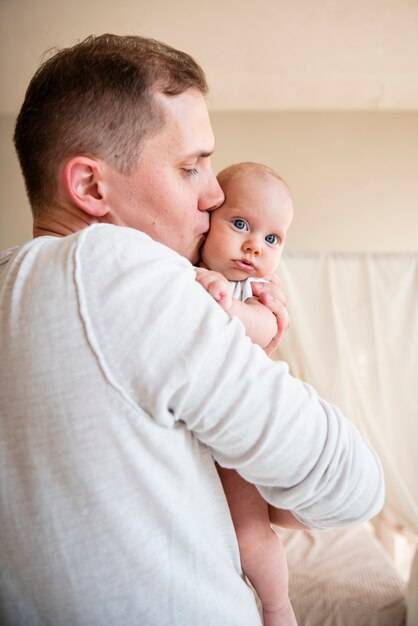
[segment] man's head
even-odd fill
[[[240,163],[224,169],[217,177],[225,196],[225,203],[211,214],[211,227],[202,250],[202,262],[207,268],[220,272],[229,280],[244,280],[249,277],[265,278],[270,276],[277,268],[284,247],[287,232],[293,217],[293,206],[288,187],[281,177],[268,167],[254,163]]]
[[[16,125],[14,139],[26,184],[30,202],[35,214],[50,204],[56,193],[57,169],[63,161],[75,155],[81,154],[99,157],[111,163],[125,174],[131,173],[140,153],[144,140],[159,130],[164,121],[163,111],[154,97],[156,93],[176,95],[191,87],[198,89],[202,94],[207,94],[207,84],[202,70],[190,56],[152,39],[129,36],[104,35],[96,37],[92,36],[70,48],[59,51],[41,65],[30,83]]]
[[[116,223],[140,229],[192,259],[197,256],[196,241],[187,240],[191,231],[190,219],[194,219],[194,234],[201,239],[208,225],[208,214],[197,216],[198,210],[205,212],[219,204],[224,197],[211,171],[209,156],[213,149],[213,136],[203,96],[208,92],[204,72],[190,56],[155,40],[132,36],[103,35],[90,37],[70,48],[59,51],[41,66],[31,81],[17,121],[14,139],[35,221],[42,224],[42,231],[57,231],[51,218],[60,210],[59,222],[67,224],[60,234],[65,234],[97,221]],[[183,164],[185,160],[194,168],[197,163],[202,174],[198,183],[186,189],[179,176],[185,177]],[[178,178],[168,180],[160,169],[170,156],[172,169],[177,168]],[[193,118],[195,137],[187,136],[188,115]],[[141,183],[142,178],[148,186],[146,198]],[[181,221],[180,208],[184,210],[184,229]],[[150,150],[154,159],[151,171]],[[168,219],[170,209],[174,214]]]

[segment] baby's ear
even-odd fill
[[[66,162],[62,172],[64,189],[67,195],[77,207],[92,217],[103,217],[108,211],[102,191],[102,176],[100,164],[96,159],[83,156],[76,156]]]

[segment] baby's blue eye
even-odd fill
[[[247,225],[245,221],[241,219],[237,219],[233,221],[235,227],[240,230],[245,230]]]
[[[278,238],[277,235],[273,234],[270,234],[266,236],[265,239],[269,244],[275,244],[278,242]]]

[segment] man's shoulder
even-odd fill
[[[130,246],[147,245],[151,247],[160,245],[145,233],[133,228],[111,224],[100,223],[91,225],[69,236],[74,238],[83,245],[97,246],[113,244]]]
[[[117,297],[122,301],[128,293],[134,299],[136,294],[153,293],[154,298],[159,291],[166,292],[172,284],[178,286],[183,284],[181,277],[188,282],[194,277],[193,267],[187,259],[138,230],[115,225],[99,224],[88,227],[76,235],[75,245],[72,249],[71,254],[74,270],[75,281],[80,291],[91,295],[96,294],[99,301],[108,302],[109,298]]]
[[[166,246],[156,241],[145,233],[136,229],[112,224],[94,224],[75,234],[77,245],[80,249],[80,255],[84,258],[97,259],[106,265],[109,260],[123,262],[153,260],[171,260],[175,259],[182,265],[190,265],[189,261]]]

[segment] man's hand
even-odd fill
[[[290,322],[287,306],[287,298],[283,289],[282,282],[275,274],[268,279],[269,283],[259,282],[253,282],[251,285],[254,296],[276,316],[278,331],[276,335],[272,340],[265,348],[266,353],[270,355],[278,345],[282,336],[288,329]]]
[[[196,274],[196,279],[226,312],[228,312],[232,305],[232,294],[233,290],[232,286],[223,275],[215,271],[197,267],[195,268]]]

